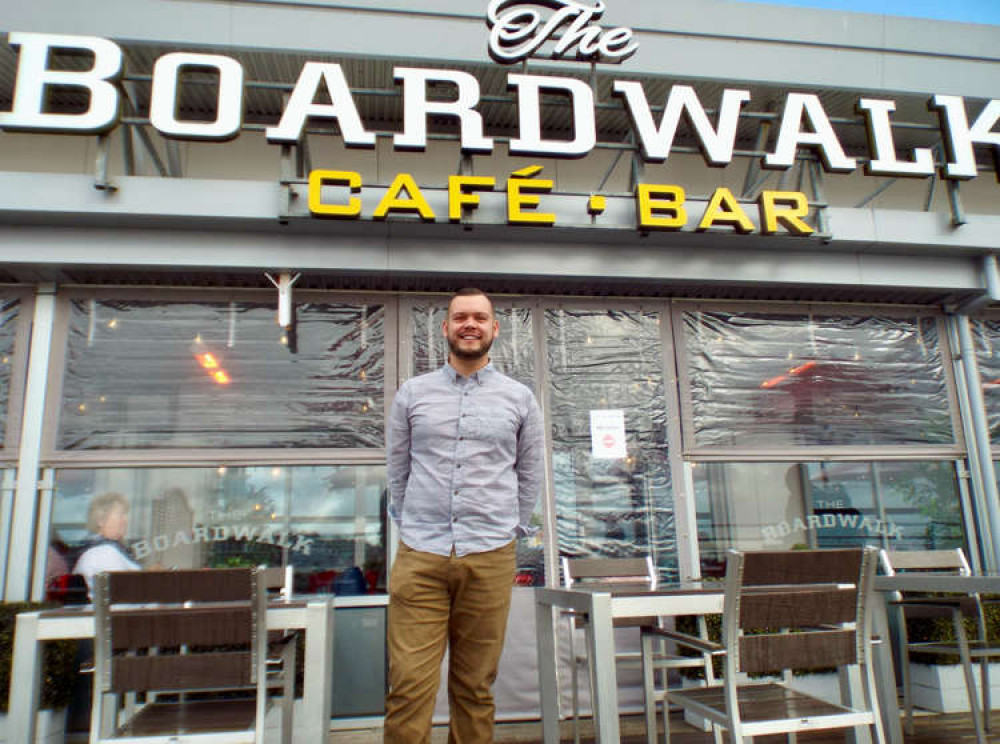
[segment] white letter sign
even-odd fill
[[[20,48],[20,53],[12,109],[11,113],[0,113],[0,128],[9,130],[67,132],[77,134],[98,134],[109,130],[117,124],[119,112],[119,95],[114,83],[122,73],[122,53],[120,47],[110,41],[98,37],[56,35],[21,32],[11,32],[9,36],[9,44]],[[56,85],[85,89],[90,93],[87,111],[79,114],[64,114],[48,113],[43,110],[47,87]],[[94,55],[94,64],[89,70],[54,70],[49,68],[50,53],[56,49],[88,51]]]
[[[154,65],[150,112],[150,123],[165,136],[199,140],[222,141],[233,139],[239,135],[243,116],[243,87],[244,73],[242,65],[232,58],[216,55],[177,52],[167,54],[159,58]],[[212,69],[218,73],[219,82],[216,121],[208,122],[178,120],[176,113],[176,105],[180,74],[183,69]]]

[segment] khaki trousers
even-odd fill
[[[384,744],[428,744],[443,655],[449,649],[448,693],[450,713],[449,744],[492,744],[495,713],[492,686],[495,681],[509,613],[515,567],[515,542],[499,549],[463,557],[435,555],[414,550],[400,543],[391,573],[387,637],[389,656],[389,679],[384,734]]]

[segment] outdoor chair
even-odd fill
[[[196,570],[101,573],[95,580],[95,673],[90,744],[158,742],[250,743],[263,744],[268,705],[266,588],[263,575],[252,569],[210,569]],[[280,719],[282,741],[290,741],[292,697],[285,691]],[[122,695],[136,696],[137,702],[122,709],[120,701]]]
[[[663,695],[664,742],[670,742],[668,704],[675,704],[714,725],[728,730],[731,742],[744,743],[762,735],[832,729],[868,727],[879,744],[885,741],[878,707],[871,656],[871,604],[877,558],[875,549],[762,552],[728,551],[721,644],[662,628],[643,628],[643,661],[647,668],[652,664],[650,639],[664,637],[698,651],[723,653],[723,682],[690,689],[667,689]],[[840,669],[851,682],[851,693],[843,704],[829,702],[791,688],[791,670]],[[661,698],[652,688],[653,674],[646,672],[646,696],[648,741],[655,742],[657,709]]]
[[[927,654],[957,656],[962,666],[977,742],[985,744],[990,727],[991,700],[990,695],[989,660],[1000,657],[1000,639],[992,642],[988,638],[984,607],[988,603],[977,594],[933,596],[897,592],[889,604],[899,610],[897,636],[902,677],[906,727],[908,733],[913,734],[913,702],[910,657],[914,654]],[[972,572],[962,548],[945,550],[909,551],[881,551],[883,571],[889,576],[904,572],[941,573],[970,576]],[[918,619],[943,619],[950,622],[955,634],[954,640],[934,640],[912,641],[909,636],[907,621]],[[972,658],[979,662],[982,694],[981,711],[972,668]],[[975,636],[970,639],[966,629],[966,618],[975,625]]]
[[[569,588],[591,585],[611,585],[618,591],[633,588],[641,590],[655,590],[657,583],[657,575],[651,557],[641,558],[562,558],[564,585]],[[586,627],[587,620],[586,616],[567,611],[571,665],[572,710],[574,743],[580,744],[580,728],[579,723],[580,709],[578,672],[580,668],[589,669],[585,643],[578,651],[575,637],[578,630]],[[668,653],[665,648],[659,648],[655,654],[655,669],[665,675],[667,669],[700,668],[711,676],[711,661],[708,655],[684,656]],[[660,618],[651,617],[621,618],[613,620],[614,628],[657,626]],[[640,653],[636,651],[622,651],[615,654],[616,663],[624,667],[640,668]],[[704,618],[699,618],[701,632],[706,632]],[[592,694],[589,672],[586,678]]]

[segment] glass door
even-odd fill
[[[576,557],[620,557],[652,555],[663,579],[677,578],[678,572],[671,475],[668,453],[668,411],[664,385],[661,325],[667,315],[657,310],[573,307],[568,305],[545,310],[548,410],[552,457],[558,555]]]

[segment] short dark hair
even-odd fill
[[[453,300],[459,297],[476,296],[482,296],[486,298],[490,305],[491,313],[495,314],[492,298],[484,291],[480,289],[471,287],[467,287],[458,290],[449,298],[448,307],[450,310],[450,306]]]

